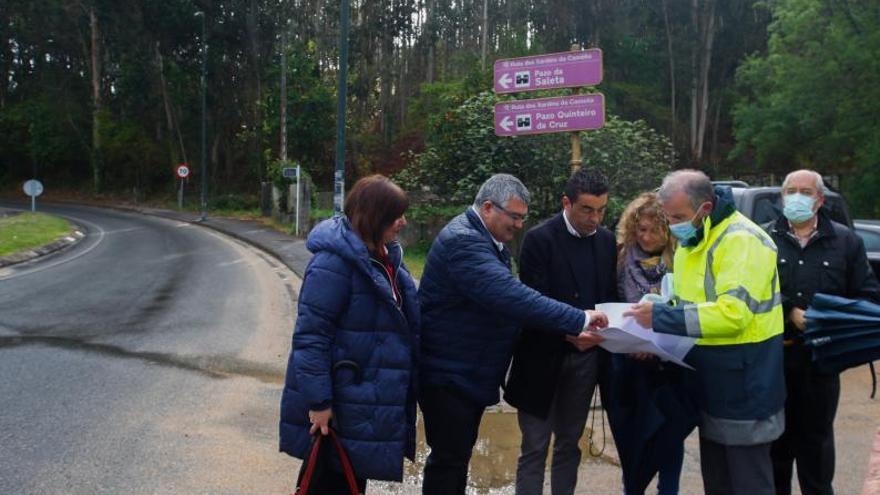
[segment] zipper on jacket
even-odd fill
[[[405,314],[402,312],[403,296],[399,289],[398,289],[397,293],[400,298],[400,303],[396,300],[393,293],[394,291],[394,287],[390,287],[392,292],[391,298],[394,306],[406,320]],[[370,261],[381,267],[382,272],[385,274],[385,278],[389,281],[389,285],[396,285],[397,282],[391,280],[386,267],[381,263],[377,260],[370,257]],[[395,277],[396,279],[399,272],[399,264],[398,269],[395,273]]]

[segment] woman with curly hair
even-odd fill
[[[645,294],[660,294],[660,286],[662,278],[672,267],[672,258],[676,240],[671,236],[656,193],[648,192],[640,195],[629,204],[624,211],[617,228],[617,240],[619,248],[618,265],[618,290],[621,297],[627,302],[638,303]]]
[[[674,495],[678,493],[684,453],[684,440],[693,428],[695,423],[684,386],[685,370],[664,362],[649,354],[613,355],[611,376],[613,395],[608,408],[611,425],[621,458],[625,495],[642,495],[655,474],[659,473],[658,495]],[[671,272],[675,239],[671,236],[656,193],[648,192],[640,195],[625,208],[617,227],[618,257],[617,277],[619,294],[624,302],[637,303],[646,298],[660,298],[662,278],[666,273]]]

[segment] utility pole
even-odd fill
[[[350,0],[341,0],[338,77],[337,100],[337,128],[336,161],[334,180],[334,209],[336,213],[342,213],[345,190],[344,178],[345,166],[345,128],[347,85],[347,74],[350,13]]]
[[[206,73],[207,67],[208,47],[206,33],[206,15],[204,11],[198,11],[195,15],[201,17],[202,23],[202,62],[200,88],[201,88],[201,199],[201,215],[200,220],[203,221],[207,219],[207,194],[208,182],[206,142]]]
[[[579,130],[571,133],[571,172],[572,174],[578,171],[582,165],[582,154],[580,134]],[[582,48],[580,44],[572,44],[570,50],[575,52],[581,50]],[[579,87],[572,90],[572,95],[576,95],[580,93]]]
[[[281,38],[281,69],[280,92],[280,144],[279,157],[282,162],[286,162],[288,158],[287,151],[287,58],[287,30],[286,27],[282,29]]]

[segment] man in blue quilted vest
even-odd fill
[[[530,197],[528,190],[515,176],[498,173],[487,180],[476,195],[473,205],[446,225],[434,241],[429,252],[419,291],[422,320],[422,355],[420,365],[420,406],[423,413],[427,443],[431,449],[424,471],[423,494],[453,495],[466,493],[468,467],[484,409],[500,400],[499,390],[509,365],[515,341],[522,325],[527,324],[564,334],[575,345],[593,345],[597,339],[594,331],[607,326],[607,317],[600,312],[582,310],[544,296],[520,282],[511,272],[511,255],[505,246],[523,227]]]

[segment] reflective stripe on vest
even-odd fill
[[[735,223],[729,225],[719,236],[708,250],[704,284],[705,297],[708,302],[715,302],[718,296],[715,290],[715,279],[711,269],[714,259],[714,254],[720,243],[729,232],[745,231],[750,233],[775,253],[777,249],[774,243],[769,239],[762,236],[761,232],[746,224]],[[745,288],[741,286],[727,291],[720,295],[729,295],[744,302],[753,314],[768,312],[781,303],[781,296],[777,289],[777,274],[775,270],[770,288],[775,292],[769,300],[759,301],[753,298]]]
[[[775,253],[777,249],[772,240],[764,237],[761,232],[746,224],[732,223],[721,233],[708,250],[704,280],[704,289],[706,302],[715,302],[719,296],[715,289],[715,279],[712,269],[714,254],[721,242],[728,233],[740,231],[745,231],[753,235],[766,247],[770,249]],[[753,315],[769,312],[782,303],[781,296],[777,286],[778,275],[775,269],[771,283],[773,294],[770,299],[759,301],[753,298],[746,288],[741,286],[729,290],[719,295],[728,295],[742,301]],[[699,318],[699,304],[679,299],[683,304],[686,332],[689,337],[702,338],[703,334]]]

